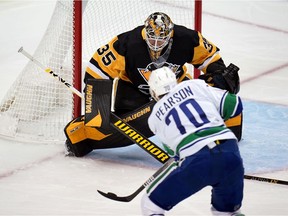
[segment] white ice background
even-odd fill
[[[233,63],[240,67],[241,88],[240,92],[244,105],[244,124],[243,139],[239,144],[244,161],[246,174],[284,180],[288,182],[288,74],[288,0],[253,1],[203,0],[203,35],[208,39],[214,42],[221,50],[221,54],[226,64]],[[131,146],[125,148],[95,151],[83,158],[74,158],[64,157],[64,145],[49,145],[23,143],[0,139],[0,215],[119,215],[124,216],[140,215],[140,202],[141,194],[129,203],[124,203],[108,200],[97,193],[97,189],[114,192],[120,195],[127,195],[133,192],[161,165],[137,146]],[[33,54],[45,31],[55,6],[55,1],[0,1],[0,98],[4,97],[7,90],[27,63],[27,59],[17,52],[22,45]],[[282,185],[252,180],[245,180],[245,193],[242,211],[247,215],[288,215],[288,185]],[[170,211],[166,215],[210,215],[210,188],[208,187],[184,201]],[[6,126],[0,122],[0,127]]]

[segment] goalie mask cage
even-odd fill
[[[153,12],[160,11],[169,15],[174,23],[186,26],[200,31],[201,25],[201,1],[187,0],[143,0],[139,1],[131,0],[123,0],[71,1],[64,0],[56,2],[54,11],[46,31],[33,56],[46,67],[49,68],[69,83],[73,84],[76,89],[82,91],[82,76],[85,71],[85,65],[90,59],[98,47],[104,45],[108,42],[115,36],[125,31],[131,30],[137,26],[144,24],[144,20]],[[0,119],[1,123],[0,132],[0,136],[23,142],[50,143],[62,143],[65,141],[64,128],[68,122],[72,120],[73,116],[77,116],[81,115],[81,102],[79,96],[73,96],[71,92],[62,84],[54,79],[31,61],[29,61],[17,78],[2,100],[0,106]],[[24,57],[19,55],[19,59]]]

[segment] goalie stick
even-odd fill
[[[80,97],[80,98],[84,99],[84,96],[76,89],[57,74],[56,74],[49,68],[47,68],[40,63],[39,61],[34,58],[21,47],[18,52],[22,53],[24,55],[28,58],[45,71],[52,75],[55,78],[67,87],[74,93]],[[119,201],[124,201],[128,202],[130,201],[135,197],[144,189],[146,185],[145,183],[140,186],[134,193],[128,196],[124,197],[119,197],[115,194],[110,192],[106,193],[103,192],[98,190],[99,193],[104,196],[110,199],[113,199]],[[288,181],[281,180],[262,177],[248,175],[244,175],[244,178],[249,180],[253,180],[270,183],[275,184],[288,185]],[[137,140],[132,140],[131,137],[127,136],[127,134],[120,129],[116,127],[117,130],[121,133],[129,138],[139,146],[145,150],[148,153],[155,158],[154,154],[147,149],[142,146],[139,142],[135,142]],[[116,120],[120,120],[122,119],[112,112],[110,113],[116,118],[112,118],[111,117],[113,126],[115,127],[114,123],[115,125]],[[143,138],[149,140],[151,145],[161,150],[157,145],[144,136],[143,137]],[[126,122],[125,124],[130,127],[130,128],[136,132],[138,131],[135,129]],[[155,159],[157,159],[162,163],[166,162],[158,158]],[[152,176],[152,178],[155,174],[157,177],[159,170]],[[170,161],[169,156],[167,157],[168,161]],[[163,166],[160,169],[162,171]]]

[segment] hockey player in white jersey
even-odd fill
[[[237,139],[233,133],[225,125],[224,121],[229,118],[237,115],[242,112],[242,104],[240,98],[236,95],[224,90],[210,86],[200,79],[185,81],[178,84],[176,80],[175,75],[168,67],[163,67],[152,72],[148,82],[150,89],[150,93],[157,102],[148,120],[149,127],[162,142],[165,149],[172,157],[175,157],[175,163],[173,164],[148,187],[146,192],[143,196],[141,205],[143,215],[163,215],[177,204],[207,186],[212,186],[211,207],[212,215],[241,215],[240,208],[242,204],[244,181],[244,169],[242,159],[238,148]]]

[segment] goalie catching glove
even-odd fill
[[[205,80],[206,83],[214,87],[216,87],[227,90],[231,93],[237,94],[239,92],[240,88],[240,81],[238,73],[239,69],[237,66],[231,63],[228,67],[223,70],[218,70],[212,73],[207,73],[199,76],[199,79],[201,79]]]

